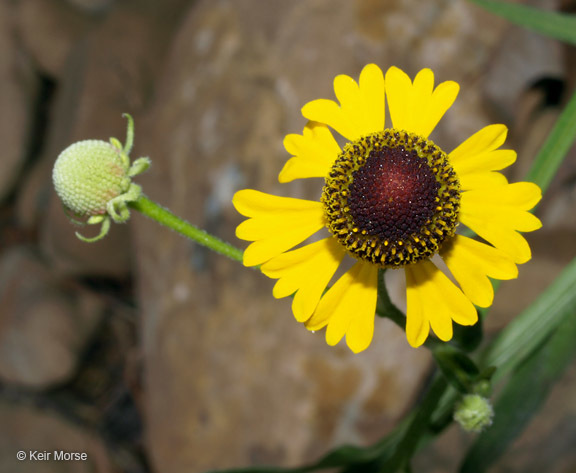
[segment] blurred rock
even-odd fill
[[[517,159],[513,166],[504,171],[511,181],[522,181],[528,173],[540,149],[553,127],[560,114],[559,103],[555,106],[544,106],[544,91],[532,88],[523,92],[516,106],[514,127],[510,132],[513,141],[516,136],[516,143]]]
[[[33,61],[38,69],[44,74],[54,78],[59,78],[63,72],[64,66],[69,54],[75,43],[83,38],[90,23],[89,18],[62,0],[20,0],[17,5],[18,11],[18,33],[26,52]]]
[[[14,212],[15,213],[18,227],[32,233],[38,232],[38,228],[44,219],[47,205],[51,198],[54,191],[51,179],[51,173],[53,162],[49,162],[44,160],[31,167],[22,181],[19,189]],[[68,230],[74,230],[70,226]]]
[[[0,422],[2,429],[0,436],[0,473],[24,472],[29,473],[114,473],[115,470],[111,467],[106,450],[101,441],[80,427],[62,419],[53,413],[27,406],[10,404],[2,400],[0,404]],[[76,461],[53,461],[55,451],[86,453],[87,459]],[[51,460],[43,461],[39,460],[35,461],[29,459],[31,451],[51,453]],[[17,453],[23,451],[27,456],[27,460],[17,460]]]
[[[14,188],[16,182],[26,162],[30,148],[30,134],[34,120],[34,109],[38,88],[38,81],[34,74],[30,60],[23,55],[15,33],[16,24],[15,17],[15,11],[9,2],[0,2],[0,82],[2,86],[0,90],[0,143],[2,143],[2,159],[0,159],[0,202],[4,200]]]
[[[524,473],[568,473],[576,471],[576,452],[574,448],[574,441],[576,437],[576,425],[573,421],[576,416],[576,364],[572,364],[552,389],[548,398],[542,407],[541,411],[536,414],[525,430],[517,439],[491,472],[498,473],[508,473],[512,471],[520,471]],[[538,451],[538,455],[534,455],[534,451]]]
[[[101,301],[88,293],[66,290],[59,286],[50,272],[34,253],[24,248],[14,248],[3,254],[0,263],[0,357],[0,377],[4,382],[29,388],[41,389],[53,386],[67,380],[74,374],[81,356],[96,326],[103,316],[103,305]]]
[[[576,48],[573,44],[563,43],[563,56],[568,82],[568,90],[576,90]],[[567,14],[576,14],[576,1],[572,0],[560,0],[560,11]]]
[[[66,2],[75,7],[82,10],[86,11],[90,13],[99,13],[108,9],[115,4],[119,0],[66,0]]]
[[[526,89],[540,79],[562,77],[563,73],[562,48],[559,42],[541,35],[537,35],[526,29],[511,25],[502,36],[500,44],[491,57],[490,62],[487,66],[484,90],[488,106],[501,121],[510,122],[517,117],[518,106]],[[547,0],[538,2],[537,8],[553,8],[557,2]]]
[[[161,70],[166,44],[172,33],[173,25],[178,19],[177,13],[184,0],[173,0],[169,2],[128,2],[115,8],[98,27],[88,33],[85,39],[72,51],[51,117],[51,124],[45,150],[37,171],[45,178],[39,179],[37,172],[34,177],[40,185],[27,186],[27,193],[24,197],[26,204],[20,207],[25,219],[30,220],[29,215],[42,215],[43,225],[40,236],[42,249],[58,272],[69,274],[87,274],[112,277],[123,277],[131,270],[128,225],[114,225],[108,237],[94,244],[87,244],[78,240],[51,186],[51,169],[58,154],[71,143],[84,139],[108,139],[111,135],[124,141],[126,125],[121,113],[137,114],[150,99],[156,74]],[[87,227],[79,230],[86,236],[97,234],[98,229]]]

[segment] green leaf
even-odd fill
[[[555,174],[570,149],[576,138],[576,93],[574,93],[567,105],[564,109],[561,114],[540,150],[526,178],[540,186],[543,192],[547,189]],[[574,26],[576,34],[576,23]]]
[[[470,393],[474,385],[478,380],[480,372],[476,365],[468,356],[449,345],[446,344],[435,349],[433,352],[434,357],[442,373],[449,383],[461,393]]]
[[[557,326],[555,331],[547,340],[543,340],[539,350],[534,351],[531,355],[510,377],[495,405],[494,424],[481,435],[469,451],[462,465],[461,473],[480,473],[485,471],[505,450],[523,430],[533,416],[540,409],[555,381],[576,355],[576,317],[572,315],[564,320],[561,326]]]
[[[519,4],[515,4],[500,0],[468,0],[471,2],[483,8],[492,13],[502,17],[514,23],[549,37],[570,43],[576,45],[576,16],[539,9]]]
[[[385,459],[381,456],[377,463],[379,472],[395,472],[404,469],[404,471],[409,468],[409,462],[417,448],[421,440],[430,429],[431,416],[439,401],[448,387],[446,380],[441,376],[437,376],[433,381],[426,395],[421,401],[418,407],[413,413],[408,425],[391,457]]]
[[[495,381],[518,366],[540,346],[561,324],[565,324],[569,318],[573,318],[576,310],[576,257],[534,303],[508,325],[489,348],[482,361],[482,366],[496,366],[497,370],[494,376]]]

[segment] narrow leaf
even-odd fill
[[[576,17],[573,15],[564,14],[531,7],[519,4],[515,4],[500,0],[468,0],[471,2],[483,8],[492,13],[502,17],[518,25],[532,30],[546,36],[576,45]]]
[[[547,189],[555,174],[570,149],[576,138],[576,91],[561,114],[540,150],[526,178],[540,186],[543,192]],[[576,35],[576,23],[574,26]]]
[[[566,323],[569,318],[573,318],[576,310],[576,257],[540,296],[536,301],[506,327],[491,346],[482,361],[482,366],[496,366],[495,380],[514,369],[520,364],[562,324]]]

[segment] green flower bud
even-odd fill
[[[121,151],[108,142],[93,140],[88,140],[74,143],[63,151],[59,156],[54,166],[53,173],[53,181],[56,191],[66,208],[79,217],[87,217],[106,214],[107,203],[128,191],[131,181],[122,162]]]
[[[129,217],[128,203],[138,200],[142,193],[141,187],[131,182],[132,177],[145,171],[150,165],[149,158],[139,158],[131,164],[129,157],[133,142],[134,128],[132,117],[125,115],[128,120],[127,140],[124,147],[115,137],[108,142],[97,140],[88,140],[75,143],[64,150],[57,159],[53,171],[53,182],[57,193],[68,212],[86,221],[74,223],[102,224],[100,234],[93,238],[86,238],[77,233],[78,238],[90,242],[99,240],[106,235],[110,227],[110,219],[118,223],[124,223]]]
[[[491,403],[488,399],[477,394],[467,394],[462,397],[461,401],[457,404],[454,415],[454,419],[459,423],[464,430],[471,432],[479,433],[492,424],[494,413]]]

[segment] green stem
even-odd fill
[[[377,287],[378,295],[376,311],[377,315],[383,318],[387,318],[393,322],[405,332],[406,326],[406,316],[390,299],[384,280],[385,269],[379,269],[378,274]],[[432,350],[444,344],[433,338],[430,337],[425,341],[424,346]]]
[[[378,292],[377,315],[388,318],[398,325],[401,329],[405,330],[406,317],[402,311],[395,306],[390,298],[384,280],[385,269],[379,269],[378,272],[377,288]]]
[[[432,416],[438,404],[448,387],[446,380],[442,375],[437,374],[424,398],[419,402],[419,406],[410,422],[410,424],[405,432],[402,440],[398,445],[395,453],[393,457],[385,462],[378,470],[383,473],[386,472],[397,471],[401,468],[409,467],[409,461],[414,454],[420,442],[430,430],[430,425]]]
[[[130,203],[130,207],[140,212],[155,221],[185,236],[199,244],[227,257],[240,262],[243,262],[243,252],[242,250],[211,235],[177,216],[167,209],[154,202],[143,195],[136,201]]]

